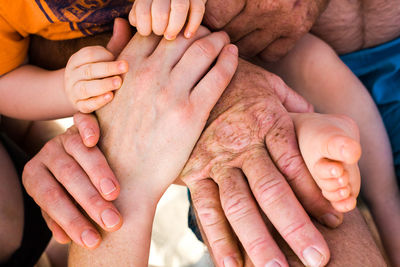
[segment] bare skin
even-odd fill
[[[359,163],[362,176],[362,195],[372,214],[387,253],[393,265],[396,266],[400,264],[400,260],[398,252],[400,248],[400,239],[392,233],[400,232],[400,194],[398,188],[389,138],[378,110],[366,88],[344,64],[333,50],[325,42],[310,34],[303,37],[292,51],[280,61],[274,64],[268,64],[268,68],[285,79],[291,87],[311,101],[319,112],[330,114],[333,113],[344,114],[356,121],[360,129],[360,135],[363,154]]]
[[[358,0],[354,1],[340,0],[331,0],[326,10],[316,22],[312,29],[313,33],[325,41],[331,46],[340,54],[347,53],[381,44],[394,39],[400,35],[400,29],[399,25],[400,17],[400,6],[397,0]]]
[[[230,35],[232,42],[238,45],[241,55],[249,57],[259,54],[265,61],[275,61],[286,54],[295,44],[300,37],[310,30],[315,21],[324,10],[330,0],[303,0],[299,1],[293,0],[288,1],[276,0],[209,0],[206,5],[205,23],[212,29],[221,29],[225,31]]]
[[[11,160],[0,141],[0,167],[1,171],[0,176],[0,181],[2,185],[0,189],[0,245],[2,249],[0,251],[0,263],[8,259],[19,247],[22,239],[24,220],[22,193],[17,173]]]
[[[358,166],[358,161],[361,155],[361,147],[359,141],[359,135],[358,128],[352,120],[346,117],[322,115],[321,116],[304,114],[300,117],[293,117],[301,153],[311,174],[320,188],[325,198],[329,200],[335,209],[341,212],[348,212],[356,207],[356,200],[360,190],[360,172]]]
[[[283,169],[285,174],[294,179],[300,172],[301,178],[313,183],[311,176],[310,176],[297,148],[293,127],[288,116],[282,104],[294,111],[302,112],[310,110],[310,106],[301,98],[284,85],[280,79],[258,68],[247,63],[243,63],[243,72],[238,79],[243,81],[237,83],[236,88],[242,88],[238,91],[232,90],[228,97],[223,97],[212,116],[219,114],[232,104],[237,103],[238,106],[245,105],[246,101],[258,96],[257,88],[267,87],[269,89],[263,93],[267,95],[266,99],[270,99],[274,104],[269,106],[287,119],[279,119],[280,122],[273,126],[272,123],[268,127],[272,127],[277,132],[281,131],[288,136],[291,141],[287,144],[288,150],[279,150],[279,146],[285,139],[275,144],[271,144],[276,158],[281,158],[280,162],[278,166]],[[340,213],[337,213],[322,196],[316,186],[304,188],[298,182],[298,187],[296,191],[304,201],[307,210],[319,218],[321,222],[334,227],[341,223],[342,218]],[[220,257],[238,250],[235,241],[232,237],[224,215],[221,209],[216,209],[216,215],[225,225],[222,233],[223,239],[219,246],[214,247]],[[316,235],[301,245],[302,246],[313,244],[322,249],[325,259],[329,258],[321,237]],[[233,113],[229,111],[225,115],[227,120],[232,116],[245,116],[245,110],[239,110]],[[198,186],[198,197],[208,195],[207,190],[201,190],[201,183],[198,183],[190,188],[194,189]],[[300,213],[296,214],[301,216],[302,220],[308,220],[300,207]],[[284,158],[290,158],[292,166],[288,167]],[[219,206],[219,196],[214,196],[214,203]],[[302,250],[299,243],[294,242],[293,246],[298,247],[299,252]],[[253,88],[246,98],[246,88]],[[279,117],[272,115],[272,120],[277,121]],[[263,139],[258,139],[260,146],[263,146]],[[86,40],[80,40],[84,42],[76,47],[82,47]],[[254,77],[254,81],[259,80],[258,82],[252,82],[250,77]],[[253,124],[257,121],[250,120],[247,122]],[[80,232],[76,230],[75,236],[79,236]],[[263,226],[263,234],[267,234],[266,230]],[[311,227],[308,231],[316,233]],[[221,158],[222,161],[229,161],[229,158],[225,159]],[[267,243],[273,244],[273,240],[269,240]],[[265,106],[266,101],[263,101],[261,106]],[[297,209],[289,206],[286,209]],[[323,216],[326,214],[331,214],[334,216]],[[227,197],[230,191],[225,191]],[[272,131],[266,135],[273,135]],[[48,49],[52,49],[49,43]],[[217,261],[223,261],[222,257]],[[62,41],[61,45],[67,43]],[[315,199],[322,199],[316,202]],[[77,41],[72,41],[75,45]],[[248,238],[245,234],[243,237]],[[262,80],[258,79],[262,76]],[[277,173],[278,177],[282,177]],[[60,209],[56,210],[60,213]]]

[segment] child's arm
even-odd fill
[[[64,69],[53,71],[49,71],[30,65],[24,65],[8,73],[0,78],[0,114],[15,118],[29,120],[40,120],[64,117],[68,116],[76,112],[72,104],[68,100],[64,91]]]
[[[66,68],[54,71],[49,71],[30,65],[24,65],[8,73],[0,78],[0,114],[19,119],[34,120],[40,120],[51,119],[70,116],[79,111],[86,113],[91,112],[103,106],[112,100],[113,95],[112,91],[119,88],[121,84],[121,79],[118,75],[126,72],[128,67],[126,62],[120,61],[114,63],[114,56],[103,47],[94,46],[83,48],[72,56],[69,61]]]
[[[150,35],[152,31],[157,35],[163,35],[168,40],[174,40],[183,28],[188,18],[188,22],[185,31],[184,35],[187,39],[194,35],[201,23],[205,12],[205,4],[208,0],[173,0],[169,1],[159,0],[136,0],[129,15],[129,19],[131,24],[136,27],[138,32],[142,35],[146,36]]]

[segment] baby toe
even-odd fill
[[[343,175],[344,168],[341,162],[333,161],[329,159],[325,158],[321,158],[314,166],[312,175],[320,179],[327,179],[339,177]]]
[[[349,198],[351,194],[351,190],[349,186],[347,186],[339,189],[335,191],[329,191],[323,190],[322,193],[325,198],[332,202],[336,202]]]
[[[355,197],[352,196],[350,197],[340,201],[335,202],[331,202],[332,205],[337,211],[342,212],[348,212],[352,210],[356,207],[356,202],[357,202]]]

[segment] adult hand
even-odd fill
[[[42,209],[42,213],[56,240],[61,243],[66,243],[72,240],[82,246],[93,249],[99,245],[101,240],[96,228],[82,213],[76,205],[75,201],[79,203],[82,209],[101,227],[107,231],[114,231],[120,228],[122,221],[119,213],[111,202],[117,198],[120,190],[120,186],[101,151],[96,146],[99,139],[100,132],[97,120],[93,115],[86,115],[79,113],[74,116],[75,126],[71,127],[67,132],[50,140],[36,156],[26,165],[23,175],[23,180],[25,188]],[[117,56],[131,39],[132,33],[129,24],[125,19],[116,18],[114,26],[113,34],[107,46],[108,50]]]
[[[237,248],[229,226],[230,224],[255,265],[264,267],[266,263],[276,261],[282,266],[287,266],[285,258],[269,233],[258,208],[257,203],[268,218],[304,264],[308,266],[320,266],[315,263],[326,264],[329,259],[329,250],[323,238],[311,222],[296,196],[309,213],[327,225],[334,227],[341,223],[342,215],[334,210],[323,196],[307,170],[298,148],[292,122],[285,108],[294,112],[306,112],[311,110],[310,106],[299,96],[289,89],[278,77],[242,60],[232,81],[215,107],[209,120],[209,125],[203,133],[182,173],[182,179],[190,189],[193,203],[216,260],[223,267],[223,255],[232,254]],[[240,264],[240,259],[236,258],[236,262]]]
[[[120,228],[122,224],[121,216],[111,201],[117,198],[120,190],[118,182],[101,151],[95,145],[99,138],[99,129],[96,118],[92,115],[77,114],[74,118],[76,126],[71,127],[65,133],[50,140],[36,156],[26,164],[23,174],[23,184],[28,193],[42,209],[42,213],[56,240],[61,243],[67,243],[71,239],[79,245],[92,249],[98,246],[101,238],[97,230],[92,224],[82,213],[76,205],[75,200],[94,222],[106,231],[114,231]]]
[[[228,1],[224,0],[208,0],[206,5],[205,24],[213,29],[222,29],[230,35],[232,42],[238,46],[241,54],[250,57],[260,54],[263,59],[269,61],[275,61],[286,54],[294,45],[300,37],[310,30],[315,21],[328,4],[329,0],[232,0]]]

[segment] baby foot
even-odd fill
[[[347,212],[355,208],[356,204],[356,199],[359,193],[360,187],[360,174],[357,162],[360,158],[361,154],[361,147],[359,141],[359,134],[357,125],[348,117],[339,115],[329,115],[313,113],[308,113],[304,114],[292,114],[301,153],[308,168],[315,181],[320,188],[324,197],[329,200],[334,208],[341,212]]]

